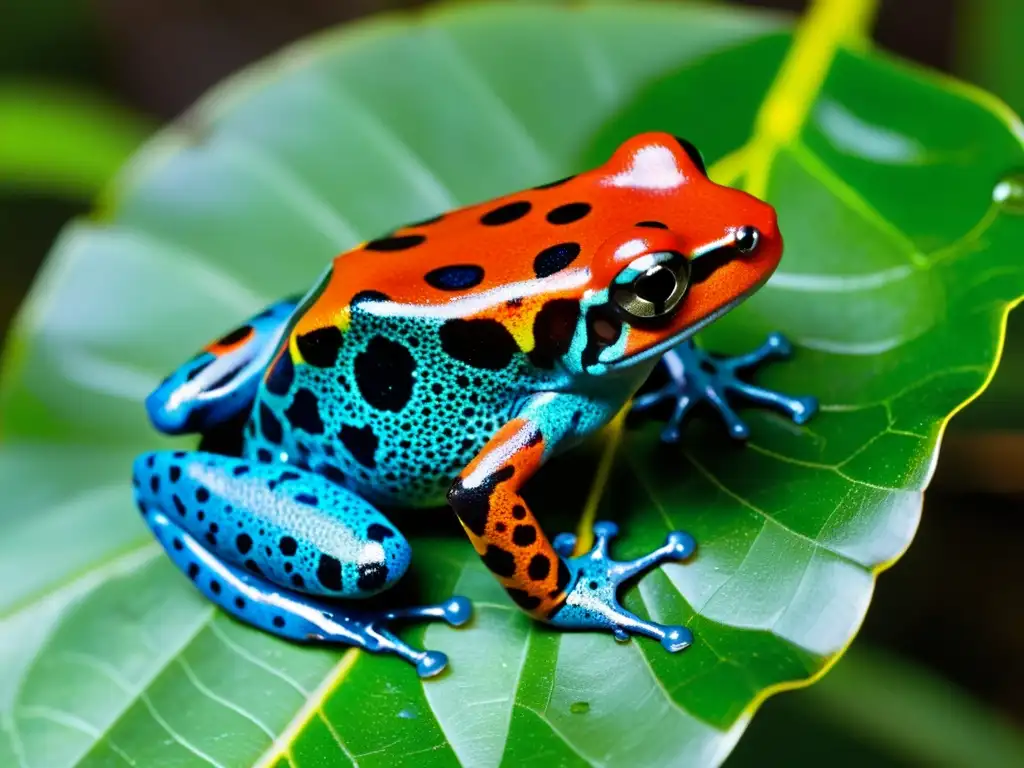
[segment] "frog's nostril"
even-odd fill
[[[756,248],[761,238],[761,234],[757,228],[750,226],[742,226],[735,231],[735,244],[737,249],[742,253],[750,253]]]

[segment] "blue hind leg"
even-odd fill
[[[411,559],[408,543],[382,514],[356,495],[315,474],[285,465],[265,465],[199,451],[148,453],[137,458],[134,470],[135,499],[147,523],[170,557],[208,599],[241,620],[282,637],[296,641],[341,643],[380,653],[393,653],[414,664],[422,677],[437,674],[447,665],[445,654],[413,649],[387,629],[389,622],[413,619],[440,619],[457,626],[470,619],[470,606],[466,598],[454,597],[442,604],[379,612],[353,610],[329,598],[365,598],[388,589],[403,575]]]

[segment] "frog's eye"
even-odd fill
[[[742,253],[752,253],[757,247],[760,240],[760,232],[755,227],[749,226],[741,226],[735,232],[735,247]]]
[[[701,154],[694,144],[685,139],[679,137],[675,137],[677,141],[686,153],[691,161],[700,171],[704,176],[708,176],[705,163]]]
[[[612,288],[612,299],[621,310],[634,319],[647,320],[666,316],[677,307],[685,294],[689,283],[689,263],[682,254],[673,252],[661,252],[647,255],[635,261],[620,274]]]

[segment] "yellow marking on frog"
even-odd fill
[[[297,342],[297,333],[293,332],[290,336],[288,342],[288,351],[295,366],[301,365],[305,362],[301,354],[298,349]]]
[[[351,312],[349,307],[345,307],[337,313],[333,325],[339,329],[345,335],[351,323]],[[300,334],[294,330],[289,337],[289,349],[293,363],[298,365],[306,363],[300,352],[297,345],[297,339]],[[324,328],[330,327],[330,325],[325,325]]]
[[[509,319],[503,323],[512,336],[521,352],[528,353],[534,349],[536,343],[533,332],[533,323],[534,315],[527,317],[517,317]]]
[[[520,352],[527,354],[534,350],[536,341],[533,330],[536,317],[549,299],[543,295],[521,298],[521,303],[514,307],[508,307],[503,304],[473,315],[474,318],[486,318],[494,320],[502,324],[513,338]]]
[[[335,319],[334,323],[343,334],[347,332],[351,323],[351,308],[348,306],[344,306],[338,313]]]

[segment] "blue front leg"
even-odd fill
[[[153,425],[164,434],[205,433],[247,411],[251,405],[259,383],[278,344],[280,337],[298,304],[297,299],[286,299],[273,304],[203,350],[168,376],[146,400],[146,408]]]
[[[395,654],[414,664],[422,677],[440,673],[448,661],[443,653],[413,649],[385,628],[389,621],[408,619],[440,619],[457,626],[469,620],[471,606],[465,598],[453,597],[444,604],[381,612],[361,611],[333,602],[329,598],[366,598],[389,588],[406,572],[410,559],[410,545],[385,517],[360,497],[314,473],[283,464],[264,465],[208,452],[145,453],[134,462],[135,499],[149,527],[171,558],[207,598],[242,621],[294,641],[324,641],[357,646],[373,652]]]
[[[633,412],[644,412],[665,401],[674,403],[674,410],[662,432],[662,441],[669,443],[678,442],[682,425],[692,407],[703,400],[715,408],[725,421],[731,436],[745,440],[749,435],[749,429],[732,408],[728,397],[734,393],[746,402],[775,408],[785,413],[797,424],[804,424],[817,412],[817,400],[811,396],[793,397],[748,383],[740,378],[739,374],[768,360],[788,358],[792,351],[791,345],[782,334],[772,333],[759,348],[749,353],[729,358],[716,356],[701,349],[690,339],[667,353],[661,359],[670,380],[660,389],[638,396],[633,403]]]

